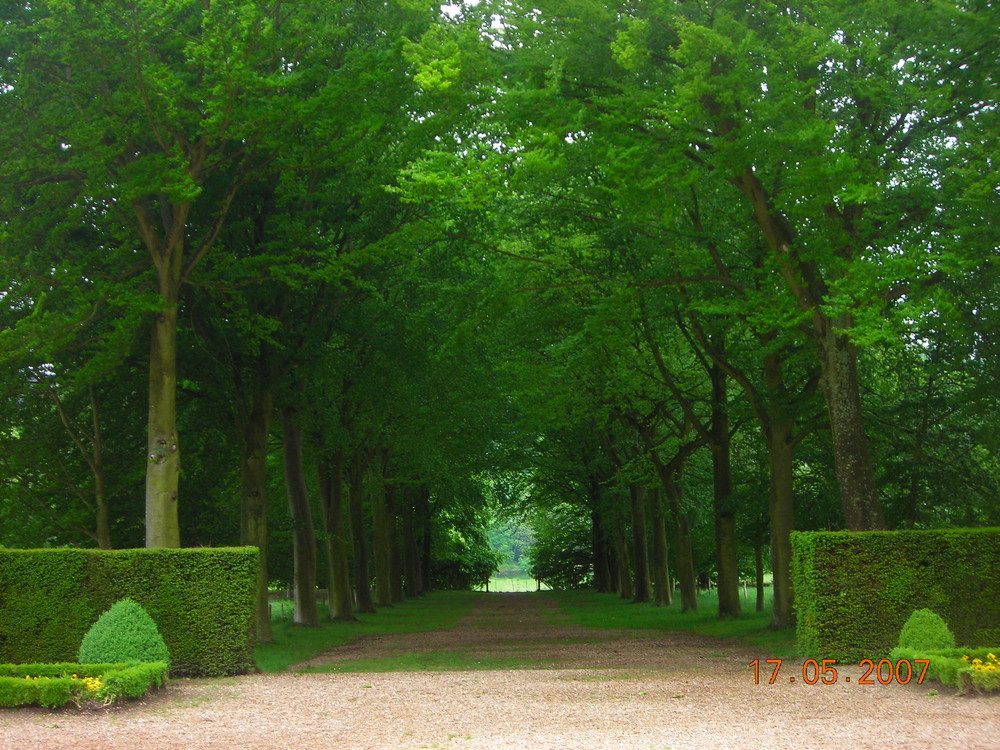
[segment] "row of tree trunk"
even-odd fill
[[[328,588],[328,620],[353,621],[357,612],[374,612],[376,607],[389,607],[407,598],[417,597],[429,589],[430,507],[427,490],[415,485],[400,485],[392,478],[389,452],[337,449],[319,457],[316,468],[320,497],[323,545],[326,559]],[[278,410],[281,425],[283,462],[289,510],[293,526],[293,561],[294,623],[305,626],[319,626],[321,617],[317,594],[317,568],[320,549],[308,495],[301,423],[296,408],[289,405]],[[273,640],[268,602],[266,452],[274,407],[273,398],[265,389],[257,389],[243,423],[241,544],[257,546],[261,551],[261,569],[258,581],[257,640]],[[366,492],[371,511],[371,529],[366,521]]]
[[[679,590],[682,612],[697,609],[699,584],[694,562],[690,530],[678,476],[669,478],[670,492],[666,494],[661,487],[645,487],[637,483],[630,483],[628,513],[624,513],[622,504],[609,503],[604,488],[598,483],[591,484],[590,502],[593,533],[592,539],[595,585],[599,592],[617,594],[636,603],[651,603],[657,606],[670,606]],[[720,615],[736,616],[741,612],[740,579],[735,564],[728,575],[718,573],[717,588]],[[754,544],[755,565],[754,586],[756,592],[755,611],[764,610],[764,544]],[[722,556],[735,557],[735,534],[728,530],[726,520],[716,516],[717,546],[722,548]],[[676,566],[672,571],[668,555],[670,534],[672,530]],[[720,526],[725,533],[719,534]]]

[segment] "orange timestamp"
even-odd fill
[[[916,677],[916,684],[921,684],[926,674],[929,663],[928,659],[901,659],[894,662],[888,659],[875,660],[869,659],[861,659],[857,666],[865,670],[862,676],[856,680],[856,684],[867,685],[888,685],[894,682],[905,685]],[[808,659],[802,663],[800,678],[797,674],[788,677],[787,682],[794,683],[800,680],[806,684],[811,685],[819,683],[829,685],[837,683],[840,678],[837,660],[831,659],[818,660]],[[785,681],[778,676],[783,664],[783,659],[764,659],[763,663],[767,684],[774,684],[780,680]],[[754,684],[761,684],[761,660],[755,658],[748,666],[754,669]],[[851,676],[844,676],[843,681],[852,682]],[[766,671],[774,666],[768,679]]]

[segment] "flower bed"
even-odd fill
[[[956,648],[933,650],[924,650],[897,648],[890,653],[890,660],[907,659],[913,663],[914,659],[929,659],[926,677],[956,688],[959,693],[964,693],[971,689],[978,692],[987,692],[1000,691],[1000,662],[996,655],[998,648]]]
[[[161,686],[165,681],[168,667],[165,662],[94,664],[58,663],[14,665],[0,665],[0,707],[38,705],[49,708],[57,708],[73,702],[79,705],[89,702],[111,703],[121,698],[139,698],[152,688]]]
[[[962,656],[962,660],[969,666],[959,670],[959,674],[975,689],[983,691],[995,691],[1000,690],[1000,661],[994,653],[989,652],[984,660],[980,658],[972,658],[967,654]]]

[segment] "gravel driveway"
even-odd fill
[[[154,750],[161,748],[295,748],[364,748],[687,749],[930,748],[997,749],[1000,745],[1000,698],[939,694],[929,685],[859,685],[860,669],[841,668],[837,685],[793,683],[784,676],[801,674],[800,664],[785,664],[777,683],[756,685],[748,662],[769,655],[748,652],[722,641],[647,631],[601,631],[570,626],[547,598],[529,594],[484,594],[474,611],[450,631],[363,638],[320,657],[302,667],[408,652],[463,651],[471,658],[522,658],[540,667],[531,669],[436,672],[255,675],[217,680],[172,680],[168,689],[142,700],[99,711],[0,709],[0,748]]]

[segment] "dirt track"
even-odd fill
[[[930,686],[857,685],[861,670],[841,668],[837,685],[791,683],[784,675],[802,674],[800,664],[783,664],[780,681],[755,685],[748,661],[766,657],[718,641],[644,631],[596,631],[567,625],[546,598],[534,595],[486,594],[475,610],[452,631],[365,638],[322,656],[313,663],[426,651],[462,651],[470,659],[527,658],[545,667],[540,669],[441,672],[258,675],[220,680],[177,680],[149,699],[103,711],[0,710],[0,748],[89,748],[186,748],[566,748],[657,748],[661,749],[746,748],[953,748],[993,750],[1000,746],[1000,698],[934,695]]]

